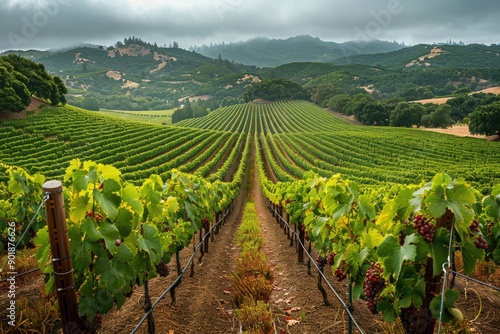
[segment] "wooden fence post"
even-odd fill
[[[78,333],[80,329],[80,319],[78,313],[78,308],[70,250],[66,220],[66,214],[64,206],[63,189],[61,181],[48,181],[43,184],[43,190],[48,197],[45,203],[46,215],[51,249],[53,270],[55,277],[55,283],[57,291],[59,309],[64,333]]]

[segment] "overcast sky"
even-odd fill
[[[68,46],[83,42],[108,46],[133,35],[151,43],[156,42],[161,46],[177,41],[182,48],[203,44],[240,41],[255,37],[284,38],[308,34],[329,41],[341,42],[350,40],[371,38],[402,42],[409,44],[443,42],[450,39],[469,43],[500,43],[500,1],[496,0],[281,0],[54,0],[0,0],[0,52],[11,49],[45,49]]]

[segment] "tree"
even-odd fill
[[[397,104],[395,109],[391,112],[389,122],[390,126],[405,127],[411,127],[415,125],[418,127],[420,126],[422,117],[425,113],[425,107],[418,103],[411,103],[401,102]]]
[[[244,101],[247,102],[252,101],[257,98],[260,98],[273,101],[280,99],[301,99],[305,100],[309,99],[309,94],[303,87],[296,83],[280,78],[269,80],[265,80],[249,87],[243,96]]]
[[[479,107],[473,112],[469,116],[470,119],[469,130],[472,134],[492,135],[500,132],[500,102],[495,102],[495,103]]]
[[[345,94],[337,94],[330,98],[327,103],[328,108],[332,109],[334,111],[341,113],[345,113],[345,107],[351,102],[351,98],[349,95]]]
[[[437,107],[436,110],[426,115],[422,116],[421,124],[426,127],[442,128],[446,128],[454,124],[454,122],[450,115],[452,109],[450,105],[444,104]]]
[[[389,123],[390,112],[382,103],[378,102],[369,102],[365,104],[361,111],[357,113],[356,118],[364,125],[370,125],[387,126]]]
[[[4,57],[0,57],[0,111],[20,112],[28,106],[31,100],[31,94],[26,85],[28,83],[28,79],[23,75],[15,70],[13,66]]]

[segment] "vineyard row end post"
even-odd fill
[[[66,214],[64,206],[63,188],[61,181],[48,181],[43,184],[43,191],[49,197],[45,202],[46,215],[51,249],[53,270],[55,277],[55,283],[57,291],[59,310],[62,324],[63,332],[68,334],[77,332],[80,327],[80,319],[78,313],[78,306],[75,287],[74,276],[70,253],[70,249],[66,219]]]

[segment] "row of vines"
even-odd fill
[[[299,230],[303,229],[321,255],[318,261],[330,265],[334,275],[339,281],[347,280],[352,289],[352,298],[365,300],[369,311],[374,314],[381,313],[388,323],[400,318],[407,333],[421,333],[438,319],[444,322],[453,322],[459,330],[464,314],[454,305],[459,293],[455,290],[443,288],[443,292],[435,290],[445,269],[450,267],[454,251],[461,255],[466,276],[474,271],[478,261],[493,261],[500,264],[500,185],[494,186],[490,195],[485,196],[461,179],[453,179],[446,174],[436,173],[430,182],[417,185],[386,185],[375,188],[361,186],[336,174],[326,178],[311,171],[303,174],[301,179],[274,183],[267,177],[266,158],[271,160],[270,166],[274,165],[268,148],[260,144],[267,140],[255,138],[261,188],[270,202],[285,209],[292,224],[297,224]]]

